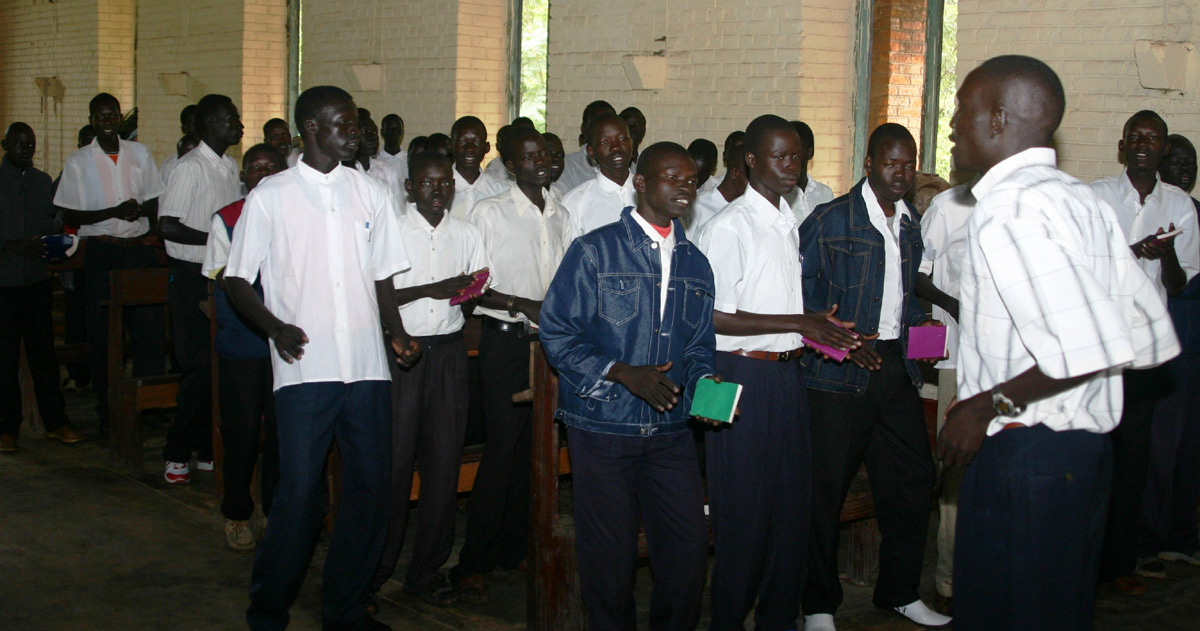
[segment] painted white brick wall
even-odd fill
[[[1143,109],[1154,109],[1167,121],[1170,131],[1200,142],[1200,106],[1196,105],[1200,87],[1200,57],[1192,56],[1188,87],[1183,93],[1141,88],[1134,53],[1135,42],[1142,39],[1190,42],[1200,46],[1200,8],[1195,0],[1060,0],[1051,4],[1040,0],[1010,0],[1001,4],[985,0],[959,0],[958,74],[961,79],[982,61],[1001,54],[1026,54],[1042,59],[1060,74],[1066,93],[1066,113],[1056,138],[1061,168],[1086,182],[1121,171],[1116,148],[1124,122],[1133,112]]]

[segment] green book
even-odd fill
[[[728,423],[732,422],[743,389],[742,385],[730,382],[724,382],[718,383],[711,378],[705,377],[698,381],[693,397],[689,415]]]

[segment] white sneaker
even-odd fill
[[[1180,562],[1195,566],[1200,566],[1200,553],[1190,555],[1180,552],[1168,551],[1158,552],[1157,557],[1161,560],[1165,561]]]
[[[172,484],[183,484],[190,482],[190,471],[187,463],[173,462],[166,462],[164,477],[167,483]]]
[[[213,460],[197,460],[196,471],[207,472],[211,472],[214,468],[214,464]]]
[[[945,626],[951,622],[952,618],[940,614],[932,610],[919,599],[905,606],[894,607],[893,610],[913,622],[924,627],[935,628]]]
[[[804,631],[837,631],[834,622],[834,618],[832,614],[813,614],[804,617]]]
[[[255,549],[255,540],[248,522],[225,519],[225,533],[226,543],[229,548],[236,552],[245,552]]]

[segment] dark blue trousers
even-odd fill
[[[1149,475],[1142,499],[1142,542],[1139,556],[1146,557],[1165,551],[1196,554],[1198,543],[1197,508],[1200,504],[1200,356],[1189,355],[1177,357],[1169,363],[1170,394],[1156,404],[1151,422]]]
[[[383,549],[386,532],[389,498],[390,389],[388,381],[364,381],[351,383],[329,382],[300,384],[279,389],[275,394],[280,456],[280,477],[265,538],[258,548],[250,588],[251,603],[246,616],[251,630],[278,631],[287,628],[289,609],[301,587],[310,560],[321,519],[321,475],[332,441],[338,441],[343,468],[342,496],[324,568],[322,617],[327,625],[355,625],[365,616],[365,596]]]
[[[745,386],[739,404],[740,416],[729,426],[712,430],[705,436],[707,484],[715,545],[711,582],[711,631],[743,630],[746,615],[755,604],[755,626],[760,631],[796,629],[805,577],[805,559],[810,523],[812,471],[808,402],[799,361],[773,362],[717,352],[714,366],[724,380]]]
[[[707,561],[708,534],[703,509],[703,490],[691,431],[646,437],[603,434],[568,427],[573,478],[576,543],[581,591],[591,631],[636,629],[636,611],[633,593],[639,519],[644,525],[654,581],[650,612],[651,631],[691,631],[698,622]]]
[[[1108,436],[1079,430],[1056,432],[1038,424],[1030,428],[1009,429],[987,438],[965,475],[961,489],[956,535],[954,578],[954,628],[969,631],[1083,631],[1092,629],[1094,596],[1113,470],[1112,444]]]

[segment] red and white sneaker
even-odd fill
[[[172,484],[183,484],[190,482],[190,471],[187,463],[170,462],[166,462],[164,477],[167,483]]]
[[[214,460],[198,460],[196,466],[196,470],[202,472],[209,472],[213,471],[214,467]]]

